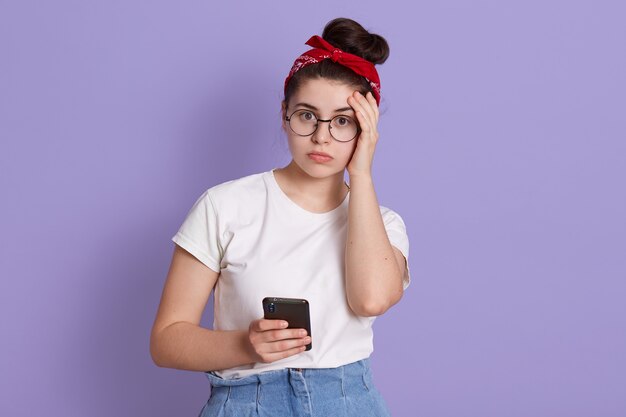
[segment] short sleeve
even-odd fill
[[[214,271],[219,272],[223,251],[219,241],[219,231],[217,214],[208,189],[199,197],[188,212],[186,217],[176,234],[172,238],[173,241],[191,254],[208,267]]]
[[[381,213],[386,231],[389,239],[392,246],[398,248],[405,258],[406,270],[403,280],[403,289],[406,289],[410,283],[410,274],[408,261],[409,249],[409,241],[405,224],[401,216],[392,210],[381,206]]]

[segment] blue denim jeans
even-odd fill
[[[368,358],[336,368],[307,368],[303,369],[289,368],[264,372],[242,378],[230,380],[223,379],[211,372],[204,372],[212,387],[210,397],[200,412],[200,417],[246,417],[250,416],[269,417],[285,417],[289,416],[324,417],[328,416],[337,417],[390,417],[389,412],[383,398],[373,384]]]

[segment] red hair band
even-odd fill
[[[325,59],[329,59],[351,69],[356,73],[366,78],[372,88],[374,96],[378,105],[380,104],[380,80],[373,63],[356,55],[345,52],[340,49],[333,46],[318,35],[313,35],[305,44],[312,46],[314,48],[305,52],[296,59],[288,75],[285,80],[284,90],[286,91],[288,83],[292,76],[301,69],[309,65],[320,62]]]

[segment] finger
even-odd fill
[[[373,113],[375,114],[376,118],[376,120],[378,120],[379,114],[379,110],[378,105],[376,101],[376,99],[372,93],[373,92],[368,92],[366,96],[372,107]]]
[[[374,108],[375,108],[375,101],[373,106],[372,103],[367,97],[362,95],[361,93],[357,91],[356,96],[357,100],[361,105],[367,116],[371,121],[375,122],[377,119]],[[371,95],[368,91],[368,97]]]
[[[270,363],[275,361],[289,357],[303,352],[306,350],[306,346],[300,346],[285,351],[274,353],[269,353],[264,355],[265,361]]]
[[[351,101],[348,102],[353,108],[357,117],[360,127],[362,132],[369,132],[370,128],[370,124],[365,113],[365,111],[362,105],[360,105],[354,97],[351,97]]]
[[[363,133],[369,134],[372,129],[371,130],[371,125],[370,120],[366,118],[360,110],[358,110],[357,112],[356,110],[357,119],[358,119],[361,131]]]
[[[372,93],[368,92],[364,97],[360,92],[359,95],[359,99],[361,102],[364,108],[367,112],[370,119],[375,122],[377,118],[375,111],[376,106],[375,103],[375,99],[373,104],[370,98]]]
[[[361,126],[361,130],[366,133],[370,132],[374,133],[376,130],[377,118],[373,111],[371,104],[360,93],[356,92],[356,94],[360,95],[358,102],[359,105],[354,106],[359,110],[355,110],[358,119]]]
[[[271,330],[260,333],[260,340],[266,343],[275,341],[295,339],[301,338],[307,336],[307,333],[305,329],[283,329],[279,330]]]
[[[253,330],[258,331],[262,331],[260,332],[276,329],[285,329],[288,325],[287,321],[281,320],[259,319],[253,323]]]
[[[360,94],[361,93],[355,92],[355,94],[354,94],[348,98],[348,103],[354,110],[357,115],[360,112],[362,116],[366,116],[366,111],[362,103],[357,99],[356,94]]]
[[[311,338],[308,336],[303,338],[282,340],[273,342],[265,343],[261,350],[266,353],[274,353],[281,352],[295,348],[308,345],[311,341]]]

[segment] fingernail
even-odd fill
[[[283,321],[282,323],[281,321],[281,327],[286,327],[288,326],[288,322]]]

